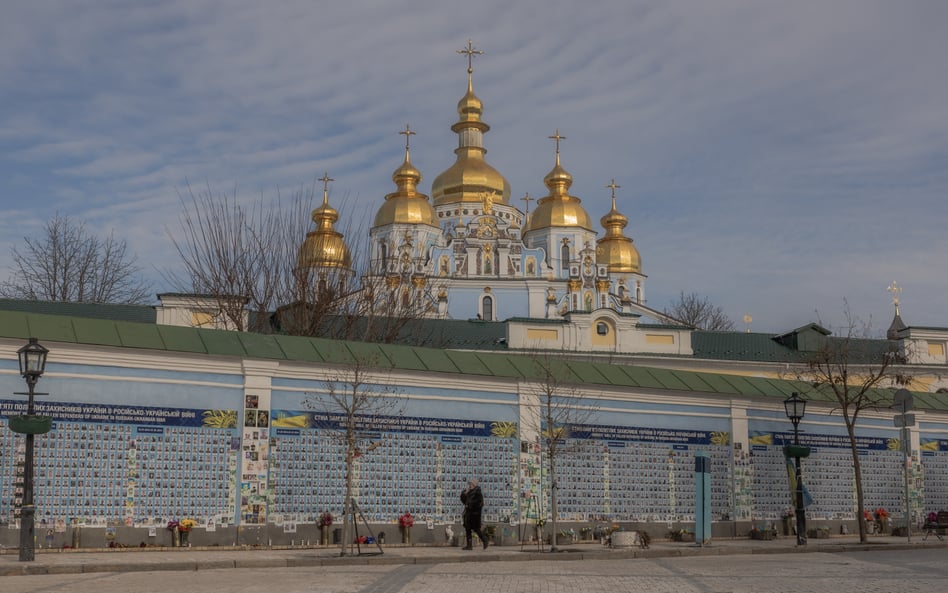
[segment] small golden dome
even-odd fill
[[[524,233],[551,227],[579,227],[589,230],[593,230],[591,220],[583,207],[579,198],[570,195],[568,191],[574,179],[560,164],[559,153],[557,149],[555,167],[544,177],[544,182],[549,191],[549,195],[538,200],[536,209],[531,213]]]
[[[417,191],[417,185],[422,181],[422,174],[411,164],[408,140],[406,138],[406,150],[404,162],[392,173],[392,179],[397,187],[396,191],[387,195],[384,202],[377,212],[374,223],[376,227],[391,224],[401,223],[408,224],[425,224],[437,227],[436,214],[427,196]],[[405,134],[408,139],[413,133],[406,125],[406,132],[399,132]]]
[[[312,219],[316,225],[316,229],[308,233],[299,251],[298,258],[298,267],[303,268],[342,268],[349,269],[351,265],[351,257],[343,235],[334,229],[334,224],[338,219],[338,212],[328,204],[328,182],[333,180],[326,175],[320,180],[324,181],[324,193],[322,205],[312,211]]]
[[[459,122],[466,122],[471,121],[476,122],[480,122],[480,117],[483,112],[483,102],[476,96],[470,87],[467,92],[458,103],[457,108],[457,112],[459,116]]]
[[[617,211],[614,190],[616,186],[613,181],[612,209],[600,220],[606,232],[604,237],[597,241],[597,264],[606,265],[609,273],[641,273],[641,258],[631,238],[624,236],[622,230],[628,225],[628,218]]]

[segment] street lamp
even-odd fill
[[[801,465],[801,458],[809,455],[809,449],[799,445],[799,424],[805,413],[806,400],[800,397],[797,392],[793,392],[790,397],[784,400],[785,413],[792,423],[794,430],[794,447],[785,447],[785,455],[795,458],[795,506],[797,541],[798,546],[807,544],[806,529],[806,523]]]
[[[11,416],[10,427],[15,432],[25,434],[25,457],[23,483],[23,494],[20,515],[20,530],[19,561],[31,561],[35,560],[34,539],[34,527],[35,509],[33,497],[34,451],[34,435],[47,433],[51,426],[51,418],[35,415],[34,404],[35,386],[39,378],[44,373],[48,350],[31,337],[28,343],[17,351],[18,355],[20,372],[26,381],[29,393],[15,393],[19,395],[28,395],[27,415]]]

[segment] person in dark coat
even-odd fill
[[[460,499],[464,507],[462,518],[466,536],[466,546],[462,549],[467,550],[473,550],[473,541],[472,532],[477,534],[483,544],[485,550],[488,546],[488,540],[482,530],[481,524],[482,518],[482,510],[484,502],[483,494],[480,487],[475,479],[471,479],[467,488],[462,491]]]

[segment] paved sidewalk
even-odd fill
[[[190,548],[127,548],[119,549],[37,550],[35,562],[19,562],[17,549],[0,549],[0,576],[105,572],[164,571],[188,571],[233,568],[328,566],[380,564],[428,564],[493,561],[570,560],[633,558],[655,558],[681,556],[786,553],[830,553],[860,550],[888,550],[934,548],[948,548],[948,542],[931,537],[924,541],[921,535],[913,535],[911,543],[904,537],[872,536],[866,544],[860,544],[857,536],[843,536],[810,540],[807,546],[797,546],[794,536],[759,542],[748,538],[716,539],[706,546],[662,540],[653,542],[649,549],[631,548],[610,548],[597,543],[580,543],[564,546],[556,553],[538,549],[536,544],[520,546],[493,546],[485,550],[464,551],[459,547],[386,545],[380,555],[376,546],[362,546],[362,552],[340,556],[339,547],[237,548],[210,547]]]

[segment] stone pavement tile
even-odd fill
[[[807,546],[797,547],[794,538],[765,541],[753,541],[743,538],[716,540],[705,546],[668,542],[654,542],[650,549],[631,548],[613,549],[594,543],[584,543],[567,546],[560,552],[537,551],[536,546],[494,546],[485,551],[469,551],[443,546],[394,546],[385,550],[383,555],[338,555],[338,548],[193,548],[174,550],[155,548],[144,549],[39,551],[35,562],[20,563],[15,550],[4,550],[0,555],[0,576],[39,574],[60,574],[94,572],[125,572],[155,570],[168,571],[189,571],[228,568],[336,567],[382,565],[427,565],[448,563],[462,565],[491,561],[514,562],[536,560],[560,562],[643,558],[647,559],[742,554],[759,554],[821,552],[841,552],[870,549],[887,550],[934,548],[948,548],[948,542],[914,540],[910,543],[900,538],[872,538],[868,544],[859,544],[858,537],[850,536],[810,542]]]

